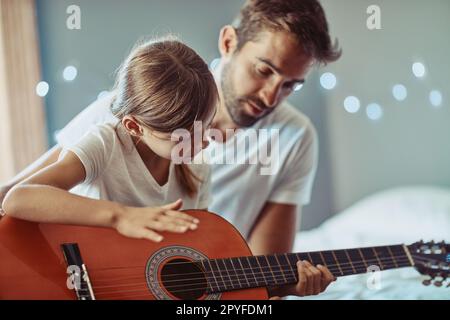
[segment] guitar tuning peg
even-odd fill
[[[434,281],[434,283],[433,284],[437,287],[441,287],[443,283],[443,281]]]
[[[429,286],[431,283],[431,279],[426,279],[422,281],[422,284],[426,286]]]

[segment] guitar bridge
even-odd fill
[[[67,283],[69,289],[75,290],[78,300],[95,300],[93,289],[89,277],[86,266],[83,261],[78,244],[74,243],[68,243],[60,245],[67,264],[67,272],[69,276]]]

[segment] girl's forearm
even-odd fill
[[[3,210],[10,216],[21,219],[35,222],[52,223],[106,227],[114,227],[118,218],[126,208],[118,203],[104,200],[97,200],[75,195],[65,190],[54,187],[43,185],[16,185],[7,195],[3,203]]]

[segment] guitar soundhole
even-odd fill
[[[207,287],[207,282],[203,270],[197,265],[190,260],[177,258],[170,261],[163,266],[161,270],[161,282],[165,289],[172,295],[179,299],[186,300],[195,300],[200,298],[205,294]]]

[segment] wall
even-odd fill
[[[328,0],[323,3],[328,16],[332,34],[338,37],[345,54],[340,61],[323,69],[313,71],[302,90],[292,95],[289,100],[313,120],[320,138],[320,159],[317,177],[314,185],[312,202],[304,211],[302,227],[308,229],[318,225],[323,220],[369,194],[388,187],[406,184],[429,184],[450,185],[450,153],[448,139],[450,135],[450,109],[448,104],[450,67],[446,58],[450,56],[450,44],[447,33],[450,28],[450,4],[447,0],[422,2],[417,0],[376,1],[356,0],[335,1]],[[75,115],[96,98],[100,91],[110,88],[113,83],[113,73],[137,38],[145,35],[162,34],[168,31],[180,34],[187,44],[195,48],[205,60],[210,61],[218,56],[217,37],[221,26],[232,21],[243,1],[233,0],[145,1],[95,0],[37,0],[44,77],[52,87],[46,99],[50,143],[55,131],[61,128]],[[66,29],[66,8],[71,4],[80,5],[82,12],[82,29],[77,32]],[[372,4],[379,4],[382,11],[382,30],[369,31],[366,26],[366,8]],[[369,120],[365,114],[365,106],[371,102],[378,102],[384,109],[384,118],[376,122]],[[343,109],[343,99],[349,95],[357,95],[362,103],[361,111],[351,115]],[[328,91],[320,87],[319,78],[324,71],[330,71],[337,75],[338,83],[334,90]],[[408,98],[402,103],[393,100],[391,87],[398,82],[403,83],[409,90]],[[415,79],[411,72],[411,63],[417,59],[424,62],[428,69],[425,79]],[[443,105],[438,109],[430,107],[428,92],[433,88],[441,89],[444,97]],[[63,68],[71,64],[78,68],[78,77],[71,83],[64,82],[61,75]]]

